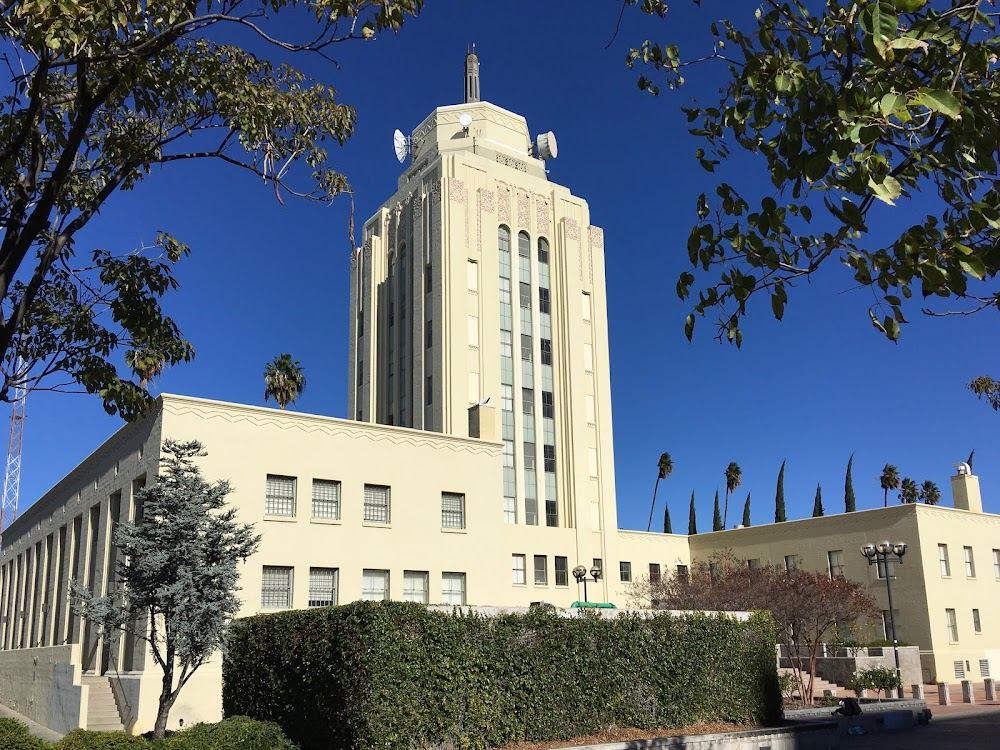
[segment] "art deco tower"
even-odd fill
[[[362,249],[352,261],[349,412],[357,420],[504,441],[503,519],[509,524],[577,529],[577,553],[587,555],[594,545],[582,542],[581,533],[616,528],[603,231],[591,225],[588,204],[546,177],[546,158],[555,157],[555,138],[549,133],[532,142],[525,118],[479,99],[479,61],[471,51],[465,61],[465,104],[439,107],[405,139],[396,139],[413,160],[398,180],[398,189],[364,225]]]

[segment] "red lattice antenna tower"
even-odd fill
[[[25,408],[26,390],[23,383],[17,383],[14,387],[14,398],[11,405],[11,422],[4,483],[2,507],[0,507],[0,534],[17,517],[23,436],[25,416]],[[22,362],[18,360],[18,374],[19,376]]]

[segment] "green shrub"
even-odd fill
[[[0,718],[0,750],[48,750],[53,747],[50,743],[37,738],[32,735],[24,724],[12,718]]]
[[[148,750],[150,746],[148,741],[141,737],[136,737],[120,732],[107,732],[89,731],[82,729],[74,729],[54,746],[54,750]]]
[[[156,746],[165,750],[299,750],[283,733],[281,729],[276,723],[258,721],[241,716],[236,716],[217,723],[198,724],[173,734],[157,743]]]
[[[854,675],[853,686],[854,691],[867,690],[874,690],[879,697],[881,692],[901,687],[901,682],[894,669],[884,666],[877,666],[860,670]]]
[[[451,615],[405,602],[358,602],[343,606],[260,615],[236,623],[224,665],[223,713],[278,722],[287,736],[306,749],[377,750],[446,744],[473,750],[520,741],[551,741],[600,732],[611,726],[632,726],[646,729],[709,722],[773,724],[780,720],[781,705],[774,655],[774,622],[769,613],[754,613],[748,622],[701,614],[676,617],[664,612],[648,617],[625,613],[614,619],[582,616],[567,619],[543,608],[489,618],[477,615]]]

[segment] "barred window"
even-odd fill
[[[310,568],[308,607],[317,607],[332,606],[337,604],[337,587],[338,569],[330,568]]]
[[[263,566],[261,590],[261,608],[287,608],[291,607],[292,568],[280,566]]]
[[[404,601],[426,604],[428,603],[428,573],[425,571],[404,571]]]
[[[294,517],[295,513],[295,487],[296,479],[292,477],[273,475],[267,475],[266,484],[265,515]]]
[[[461,572],[444,572],[442,575],[442,599],[444,603],[455,605],[464,605],[466,602],[466,574]]]
[[[340,519],[340,482],[336,481],[314,479],[312,485],[312,518]]]
[[[556,586],[569,586],[568,573],[568,558],[564,556],[556,556],[554,559],[555,583]]]
[[[442,528],[465,529],[465,494],[442,492]]]
[[[389,571],[385,570],[365,569],[363,572],[362,595],[361,600],[387,600],[389,597]]]
[[[363,520],[378,523],[388,523],[390,518],[389,505],[389,486],[370,485],[366,484],[364,487],[364,499]]]

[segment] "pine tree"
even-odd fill
[[[724,529],[719,503],[719,495],[718,490],[716,490],[714,503],[713,520],[713,531],[718,531]]]
[[[695,507],[695,500],[694,491],[692,491],[690,502],[689,517],[689,523],[688,534],[691,535],[697,534],[696,516]]]
[[[856,512],[856,503],[852,477],[853,452],[848,461],[845,482],[845,512]]]
[[[751,525],[750,511],[751,503],[751,494],[752,493],[748,492],[743,511],[742,524],[745,527],[750,527]]]
[[[669,534],[673,533],[672,530],[672,526],[669,511],[669,505],[665,505],[663,527],[664,533]]]
[[[775,522],[786,522],[786,517],[784,494],[784,481],[785,461],[783,461],[778,476],[776,492],[776,499]]]
[[[822,503],[821,490],[820,484],[818,482],[814,502],[814,506],[812,516],[815,517],[820,517],[824,516],[824,511]]]

